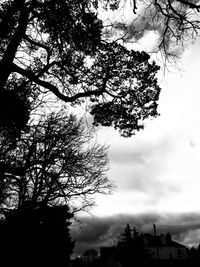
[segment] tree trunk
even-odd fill
[[[20,14],[17,28],[16,29],[8,44],[5,52],[0,63],[0,90],[2,90],[6,84],[7,81],[9,76],[13,71],[12,68],[12,64],[16,54],[18,48],[26,31],[27,26],[28,22],[28,14],[29,16],[27,9],[23,6],[25,2],[25,0],[18,0],[18,10],[20,7]],[[3,25],[4,27],[4,19],[8,18],[6,16],[1,22],[0,27],[0,31],[2,27]]]

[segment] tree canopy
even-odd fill
[[[15,136],[23,130],[27,123],[30,115],[32,102],[40,94],[50,93],[57,101],[61,100],[72,105],[76,105],[86,102],[90,113],[94,116],[94,125],[114,126],[125,136],[130,136],[142,128],[144,119],[157,116],[157,106],[160,90],[155,76],[159,68],[149,57],[145,52],[132,51],[127,49],[125,43],[132,39],[137,40],[142,37],[146,30],[154,31],[159,36],[156,51],[161,51],[165,58],[174,57],[180,54],[180,46],[187,46],[188,42],[194,40],[199,31],[199,14],[200,6],[199,1],[171,0],[150,0],[146,1],[140,0],[87,0],[83,1],[77,0],[46,0],[11,0],[0,2],[0,93],[2,103],[0,113],[0,129],[14,130]],[[136,16],[129,24],[115,22],[111,26],[116,31],[121,29],[125,33],[120,40],[115,40],[111,32],[108,38],[109,26],[104,24],[100,13],[104,10],[118,10],[129,1],[132,6],[133,12]]]
[[[113,126],[121,131],[122,136],[131,136],[137,130],[143,128],[142,120],[151,117],[157,116],[157,106],[160,90],[155,76],[159,68],[155,63],[150,61],[150,57],[144,52],[130,51],[116,41],[104,39],[104,25],[99,16],[98,1],[94,0],[87,0],[83,1],[77,0],[11,0],[0,3],[0,87],[3,102],[5,100],[8,106],[12,105],[12,98],[20,98],[21,102],[15,101],[16,108],[11,109],[6,116],[22,131],[28,120],[31,108],[31,98],[35,99],[32,95],[51,93],[55,98],[74,105],[81,104],[87,100],[88,108],[93,116],[95,125]],[[103,0],[104,7],[115,9],[118,1]],[[12,96],[8,102],[6,93],[2,93],[9,90]],[[0,126],[4,127],[6,123],[0,116]],[[20,117],[22,124],[16,124]],[[13,116],[15,110],[19,111]]]

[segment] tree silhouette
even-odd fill
[[[128,223],[124,229],[124,232],[121,234],[122,238],[118,243],[117,247],[118,249],[118,260],[123,263],[124,263],[124,266],[128,266],[126,267],[133,266],[134,263],[135,264],[139,266],[143,266],[144,263],[145,265],[145,261],[151,254],[148,249],[145,249],[143,241],[143,235],[135,226],[132,230],[129,224]]]
[[[122,240],[127,243],[130,243],[132,239],[132,231],[129,224],[128,223],[124,229],[124,232],[120,235],[122,235]]]
[[[129,136],[143,127],[142,119],[157,116],[157,103],[160,91],[155,75],[160,68],[154,62],[150,63],[148,55],[144,52],[129,51],[117,42],[109,41],[104,38],[103,23],[99,17],[97,0],[88,0],[84,1],[72,0],[12,0],[2,1],[0,7],[0,93],[5,96],[8,113],[6,116],[13,122],[10,127],[14,125],[21,131],[27,123],[30,113],[31,97],[48,92],[57,99],[76,105],[80,104],[88,100],[88,108],[94,117],[94,125],[113,126],[121,131],[122,135]],[[110,8],[115,10],[118,1],[101,1]],[[5,118],[3,114],[0,118],[0,126],[5,124]],[[19,101],[12,101],[12,97],[21,99]],[[7,99],[8,89],[12,96]],[[21,124],[16,123],[21,116]],[[23,96],[18,91],[23,92]],[[13,102],[15,107],[11,107]]]
[[[7,145],[5,138],[3,136],[0,143],[1,148],[0,159],[1,181],[2,198],[1,207],[2,210],[13,209],[23,209],[27,204],[33,208],[39,206],[41,207],[63,205],[68,205],[76,211],[80,209],[85,209],[93,204],[92,196],[97,193],[109,193],[112,188],[112,184],[106,176],[108,160],[106,147],[97,144],[94,139],[92,130],[85,129],[82,120],[78,120],[75,116],[68,116],[62,113],[52,113],[35,124],[31,126],[29,132],[23,134],[17,142],[15,147],[11,149]]]

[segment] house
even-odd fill
[[[133,242],[129,244],[124,241],[119,241],[117,245],[112,247],[100,247],[100,255],[101,259],[106,261],[111,260],[115,260],[117,261],[121,259],[129,257],[129,261],[131,261],[131,258],[137,258],[139,261],[139,258],[143,259],[145,258],[148,260],[183,260],[187,259],[187,250],[185,246],[175,241],[173,241],[170,234],[155,236],[147,233],[140,236],[139,244]]]
[[[187,259],[187,250],[185,246],[177,242],[172,240],[171,236],[169,233],[165,235],[163,234],[158,236],[154,236],[150,234],[144,234],[143,237],[143,247],[149,250],[151,257],[151,259],[170,260],[174,259],[175,260],[183,260]]]

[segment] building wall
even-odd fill
[[[154,259],[161,259],[165,260],[170,259],[183,260],[187,258],[187,253],[186,248],[166,247],[161,247],[157,248],[151,248],[151,258]]]

